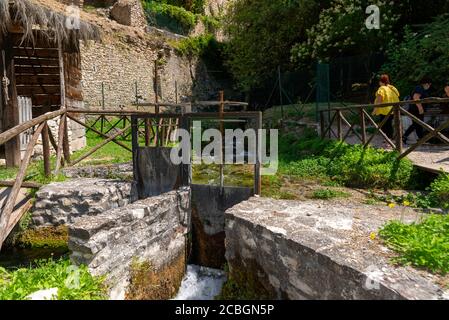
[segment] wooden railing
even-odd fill
[[[359,105],[338,108],[334,108],[320,111],[320,125],[322,138],[335,138],[341,141],[345,141],[350,137],[351,133],[364,145],[364,148],[368,147],[376,136],[379,135],[394,149],[398,152],[398,159],[402,159],[430,140],[435,137],[442,141],[445,144],[449,144],[449,139],[441,132],[449,127],[449,120],[435,128],[416,117],[404,108],[404,106],[419,103],[423,105],[449,103],[449,98],[429,98],[427,99],[412,101],[405,101],[394,103]],[[415,143],[404,149],[403,140],[403,127],[402,116],[406,116],[423,128],[427,133]],[[379,124],[368,111],[376,107],[387,107],[392,106],[389,114]],[[393,116],[394,128],[394,138],[390,139],[382,129],[387,122]],[[367,129],[369,123],[375,131],[369,136]],[[349,115],[357,121],[348,121]],[[344,132],[345,127],[349,129]],[[360,132],[355,129],[358,127]]]

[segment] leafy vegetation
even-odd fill
[[[449,174],[441,174],[435,181],[431,183],[430,187],[428,189],[429,193],[428,198],[433,206],[438,206],[444,209],[449,209]]]
[[[313,192],[312,197],[313,198],[315,199],[328,200],[336,198],[346,198],[350,196],[350,194],[346,192],[330,189],[318,189]]]
[[[435,84],[442,88],[443,83],[448,80],[449,66],[447,62],[449,58],[449,27],[449,15],[443,15],[433,22],[422,27],[419,32],[414,32],[409,26],[405,30],[404,41],[393,41],[387,52],[388,61],[383,68],[388,72],[394,76],[395,83],[401,92],[408,93],[424,75],[431,75]]]
[[[93,277],[85,266],[80,266],[77,272],[73,272],[69,259],[61,259],[57,261],[50,259],[48,260],[41,260],[37,261],[35,266],[31,266],[28,268],[22,268],[12,271],[8,271],[0,266],[0,300],[25,300],[28,295],[39,290],[54,288],[58,288],[58,300],[92,300],[105,299],[106,297],[102,278]],[[76,284],[79,278],[79,285]]]
[[[210,34],[200,35],[201,36],[189,37],[172,43],[172,44],[179,54],[191,57],[196,56],[200,56],[204,55],[207,50],[212,46],[216,44],[216,40],[213,35]]]
[[[429,215],[421,222],[408,225],[398,221],[393,221],[389,223],[380,230],[379,234],[386,244],[389,247],[399,254],[392,260],[395,262],[402,265],[411,265],[416,267],[425,268],[437,273],[446,274],[449,272],[449,215]]]
[[[174,32],[186,34],[194,27],[197,21],[196,15],[182,7],[165,3],[158,2],[154,1],[146,1],[142,3],[150,24],[160,26],[164,26]]]

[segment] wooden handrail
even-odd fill
[[[42,123],[42,122],[50,120],[61,115],[65,113],[65,110],[57,110],[59,111],[50,112],[32,119],[28,121],[11,128],[4,132],[0,134],[0,146],[7,142],[11,139],[29,129],[33,127]]]

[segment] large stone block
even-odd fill
[[[411,267],[394,267],[389,260],[392,253],[379,242],[370,239],[370,234],[376,231],[389,220],[401,218],[409,222],[417,218],[415,212],[395,212],[387,207],[372,207],[360,205],[345,205],[316,202],[285,201],[254,197],[233,207],[226,211],[226,258],[229,265],[231,277],[244,287],[250,283],[263,293],[263,297],[297,299],[447,299],[448,293],[439,285],[436,277],[422,270],[418,270]]]
[[[86,264],[93,275],[105,275],[109,290],[110,298],[117,299],[132,298],[158,297],[160,293],[148,292],[142,297],[142,290],[147,291],[137,279],[146,278],[141,272],[150,272],[155,281],[162,283],[169,281],[180,284],[179,277],[180,261],[183,261],[181,271],[185,268],[186,236],[189,231],[191,210],[189,187],[161,195],[138,201],[118,209],[108,210],[98,215],[79,218],[75,223],[69,226],[69,247],[72,251],[71,259],[75,264]],[[171,273],[172,270],[176,279],[167,279]],[[158,275],[164,279],[157,280]],[[132,277],[137,274],[137,278]]]
[[[84,215],[95,215],[100,214],[106,210],[121,207],[136,200],[136,194],[134,186],[132,182],[115,180],[97,179],[76,179],[65,182],[47,184],[36,193],[36,200],[32,212],[32,221],[35,226],[48,225],[57,225],[73,223],[75,219]]]

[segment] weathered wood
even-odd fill
[[[432,127],[418,118],[417,117],[406,110],[402,108],[400,108],[400,111],[409,117],[414,121],[430,132],[434,132],[435,130],[436,129]],[[438,132],[436,136],[438,138],[443,142],[449,144],[449,139],[444,135],[440,132]]]
[[[35,75],[46,75],[50,74],[51,75],[59,75],[59,68],[57,67],[50,67],[30,66],[17,66],[16,65],[15,70],[16,75],[22,75],[26,74]]]
[[[4,106],[3,113],[3,130],[6,131],[13,128],[19,124],[19,111],[16,86],[16,80],[14,66],[15,63],[12,54],[12,48],[11,37],[7,36],[4,40],[3,45],[1,49],[5,51],[5,64],[1,70],[6,70],[6,75],[9,80],[9,84],[7,89],[8,95],[3,97],[3,102]],[[19,135],[12,137],[5,145],[5,158],[7,167],[18,167],[21,161],[20,142]]]
[[[23,188],[27,188],[38,189],[42,187],[43,185],[39,183],[35,182],[23,181],[20,187]],[[15,182],[16,181],[0,181],[0,187],[13,187]]]
[[[366,123],[365,114],[363,111],[363,109],[360,109],[359,113],[360,115],[360,126],[361,130],[362,144],[365,145],[367,140],[366,131]]]
[[[144,132],[145,146],[149,147],[151,142],[150,125],[150,119],[144,119]]]
[[[61,117],[60,120],[58,134],[58,141],[56,159],[55,175],[58,175],[62,162],[61,163],[62,158],[63,148],[64,125],[65,123],[64,119],[66,116],[65,112]]]
[[[51,174],[50,152],[50,150],[49,134],[48,133],[49,129],[48,125],[45,121],[44,123],[44,127],[41,134],[42,136],[43,157],[44,165],[44,173],[46,177],[49,177]]]
[[[362,141],[362,137],[356,132],[354,128],[355,124],[353,124],[351,125],[348,120],[344,117],[343,113],[340,114],[341,120],[341,121],[349,127],[349,129],[346,135],[342,140],[345,141],[348,136],[349,136],[350,132],[353,132],[356,137],[361,141]]]
[[[68,165],[70,165],[70,144],[69,139],[68,132],[67,113],[64,118],[64,125],[63,144],[63,155],[65,160]]]
[[[388,120],[391,115],[392,111],[392,109],[390,112],[383,120],[378,126],[376,123],[369,115],[364,109],[363,111],[370,122],[375,126],[376,130],[376,131],[368,140],[364,146],[364,148],[367,148],[370,143],[375,136],[379,133],[381,134],[388,144],[390,144],[395,150],[396,146],[381,129],[385,124]]]
[[[68,117],[73,121],[91,130],[100,136],[107,139],[110,137],[102,133],[94,128],[89,126],[74,118],[69,115]],[[127,150],[131,152],[133,150],[121,142],[115,139],[113,139],[112,142],[113,142]]]
[[[125,132],[130,129],[131,126],[128,126],[128,127],[124,129],[117,132],[113,135],[96,146],[94,147],[86,153],[75,160],[71,163],[71,166],[73,166],[77,164],[101,148],[105,145],[110,142],[114,139],[121,135]]]
[[[17,75],[16,77],[16,81],[18,85],[57,85],[60,83],[60,79],[59,75]]]
[[[396,151],[400,154],[402,153],[403,149],[403,143],[402,139],[403,135],[402,124],[401,114],[400,107],[396,106],[397,107],[393,107],[394,121],[395,135],[395,139]]]
[[[33,203],[33,199],[28,199],[25,204],[21,206],[16,210],[12,212],[9,222],[8,226],[5,233],[6,235],[5,240],[8,235],[9,235],[16,225],[21,219],[32,207]]]
[[[1,145],[7,142],[21,133],[43,122],[54,118],[65,113],[65,111],[63,110],[60,110],[44,114],[29,121],[16,126],[0,134],[0,145]]]
[[[58,52],[56,48],[55,49],[49,48],[34,48],[36,49],[20,47],[19,48],[15,47],[13,50],[13,55],[16,57],[28,57],[49,58],[58,58]]]
[[[17,91],[18,95],[29,96],[31,96],[37,94],[60,94],[60,86],[58,85],[17,85]]]
[[[337,130],[338,140],[341,141],[342,141],[343,137],[342,132],[342,112],[339,110],[337,110],[337,119],[336,117],[337,125]]]
[[[32,98],[33,103],[33,107],[44,106],[60,106],[60,103],[61,99],[60,95],[52,95],[44,94],[42,95],[33,95]]]
[[[434,137],[440,132],[445,129],[449,128],[449,120],[441,125],[436,129],[432,132],[429,133],[421,139],[415,144],[399,156],[399,159],[402,159],[422,145]]]
[[[15,64],[18,66],[58,66],[58,60],[56,59],[46,59],[34,58],[36,59],[30,58],[18,58],[16,59],[15,60]]]
[[[18,173],[13,188],[12,186],[11,192],[2,211],[2,215],[0,217],[0,249],[7,235],[8,228],[11,215],[14,209],[15,203],[25,176],[27,167],[28,167],[31,157],[34,151],[35,146],[39,136],[41,133],[46,123],[41,123],[33,135],[28,145]]]

